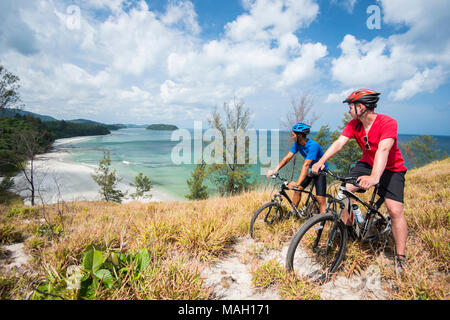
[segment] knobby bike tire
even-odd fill
[[[342,261],[345,254],[348,238],[347,230],[344,224],[340,219],[336,221],[336,214],[332,212],[328,212],[314,216],[306,221],[297,232],[293,238],[288,249],[286,260],[286,267],[288,271],[300,271],[308,277],[312,279],[326,279],[330,274],[334,273]],[[325,253],[329,238],[333,232],[329,231],[336,225],[338,232],[336,232],[329,252],[330,258]],[[318,241],[316,249],[313,249],[315,241]]]
[[[254,214],[252,218],[250,223],[250,227],[249,231],[252,238],[255,239],[257,238],[257,235],[255,235],[255,223],[258,219],[258,216],[260,219],[264,219],[264,217],[259,215],[264,214],[264,216],[267,212],[266,209],[279,210],[277,213],[279,216],[272,222],[275,223],[281,218],[280,214],[282,214],[282,209],[281,205],[277,202],[272,201],[265,204],[258,209],[257,210]],[[269,222],[271,220],[275,211],[271,212],[268,218]],[[267,228],[268,227],[272,226],[269,224],[267,224]]]

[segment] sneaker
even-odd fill
[[[395,270],[396,274],[401,275],[399,274],[403,274],[404,271],[407,266],[406,256],[404,255],[400,255],[396,254],[395,257],[395,263],[394,261]]]

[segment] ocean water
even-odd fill
[[[123,178],[123,182],[132,182],[137,174],[141,172],[152,180],[154,187],[167,193],[175,199],[183,200],[189,190],[186,181],[191,177],[191,173],[195,166],[194,164],[175,164],[172,158],[172,152],[181,142],[171,140],[172,132],[147,130],[142,128],[130,128],[113,131],[111,135],[97,137],[90,140],[75,143],[65,146],[70,153],[66,160],[91,165],[97,165],[103,157],[103,151],[107,149],[110,153],[112,168],[116,169],[119,176]],[[278,158],[271,157],[279,162],[290,149],[293,142],[289,137],[289,133],[280,131],[278,141],[279,149]],[[267,168],[267,166],[262,166],[258,156],[258,163],[251,166],[253,177],[260,184],[268,183],[268,179],[261,175],[261,168]],[[450,136],[435,136],[437,148],[450,154]],[[188,130],[192,139],[188,142],[191,146],[191,163],[193,163],[194,151],[193,130]],[[399,141],[405,143],[415,136],[413,135],[399,135]],[[266,137],[267,149],[272,150],[270,131]],[[209,181],[205,181],[211,193],[215,193],[215,188]],[[301,166],[302,160],[299,160],[296,167]],[[277,162],[269,167],[273,168],[279,163]],[[295,179],[300,171],[296,169]],[[286,170],[283,175],[288,176],[289,174]],[[314,133],[310,135],[313,139]],[[208,143],[204,142],[203,147]]]

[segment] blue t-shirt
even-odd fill
[[[304,158],[306,160],[312,160],[312,164],[310,165],[314,165],[323,156],[324,152],[322,148],[318,143],[311,139],[310,140],[309,138],[304,147],[301,145],[296,142],[295,142],[290,151],[295,154],[296,152],[300,152],[300,153]],[[328,169],[328,165],[326,161],[325,164],[325,168]]]

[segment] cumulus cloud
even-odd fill
[[[396,101],[406,99],[415,95],[421,92],[429,92],[431,93],[444,83],[448,75],[448,71],[444,71],[442,67],[439,66],[431,69],[426,68],[423,72],[419,72],[415,74],[411,79],[404,81],[399,89],[391,93],[391,97]]]
[[[352,88],[351,89],[347,89],[342,91],[338,93],[330,93],[325,100],[326,103],[341,103],[349,96],[351,92],[355,91],[357,89]]]
[[[400,77],[410,77],[416,70],[415,64],[411,64],[411,54],[406,52],[400,47],[391,47],[388,40],[383,38],[378,37],[369,42],[357,39],[352,35],[346,35],[339,46],[342,52],[338,58],[332,60],[332,73],[333,79],[338,81],[347,86],[357,86],[363,84],[367,86],[380,86],[390,81],[392,81]]]
[[[203,40],[194,5],[190,1],[175,0],[168,2],[164,12],[152,12],[145,1],[99,0],[82,0],[75,2],[79,15],[74,17],[73,1],[21,1],[3,0],[0,6],[0,27],[0,62],[21,78],[21,95],[29,110],[66,119],[86,115],[97,115],[99,120],[104,117],[111,119],[124,117],[124,110],[140,110],[135,118],[141,121],[171,118],[176,114],[183,119],[199,118],[193,110],[219,105],[235,96],[242,99],[251,95],[277,90],[283,92],[305,81],[315,81],[320,73],[318,64],[327,54],[327,47],[319,42],[302,43],[296,34],[301,28],[307,28],[317,17],[320,7],[312,0],[246,0],[242,2],[246,11],[225,25],[223,35],[213,40]],[[16,23],[14,33],[8,34],[8,21]],[[134,117],[131,111],[127,115]]]
[[[301,44],[295,33],[298,29],[308,26],[316,17],[318,13],[318,5],[310,0],[295,1],[291,0],[260,0],[256,1],[245,1],[244,6],[248,11],[225,26],[225,33],[222,38],[203,43],[200,47],[196,47],[189,51],[170,54],[168,60],[168,74],[170,82],[161,87],[161,93],[167,101],[183,98],[191,100],[195,94],[209,102],[233,93],[241,98],[260,90],[274,89],[282,91],[306,79],[313,79],[317,74],[316,63],[327,54],[326,46],[320,43]],[[201,92],[206,89],[210,94]]]
[[[187,28],[191,33],[195,34],[199,34],[201,30],[198,24],[197,19],[197,14],[192,3],[190,2],[176,1],[171,1],[168,6],[166,14],[160,19],[167,25],[173,25],[180,24]]]

